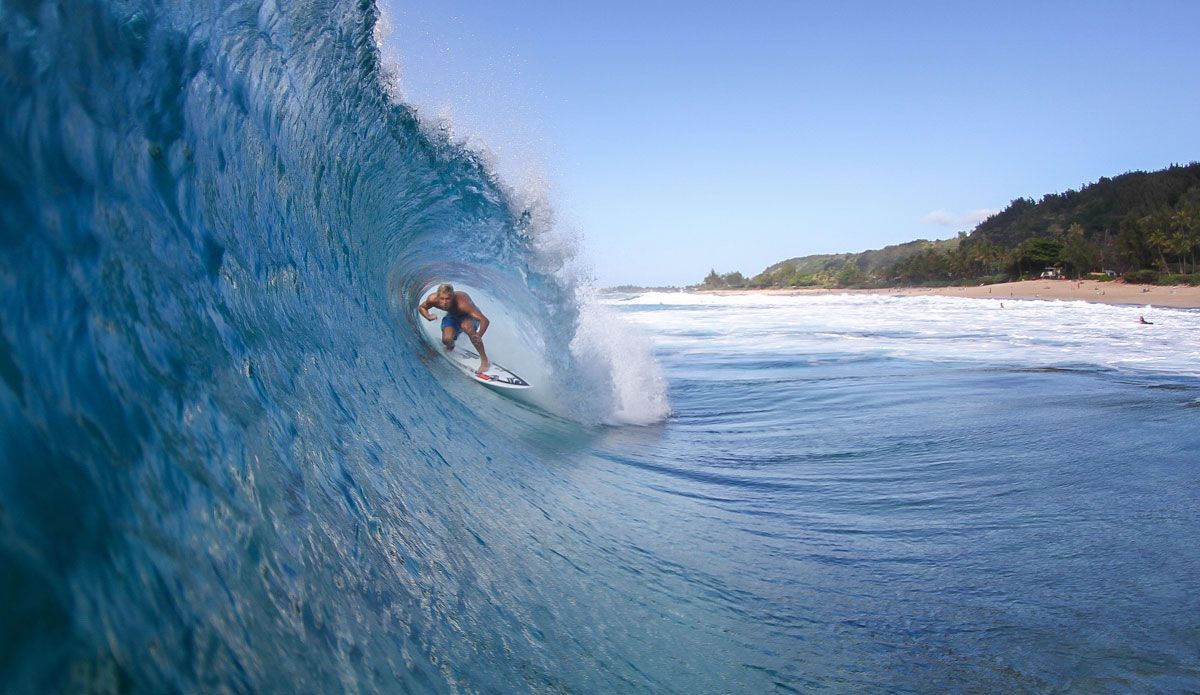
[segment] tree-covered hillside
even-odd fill
[[[771,274],[787,269],[799,274],[815,274],[825,271],[840,271],[850,262],[863,271],[869,273],[877,271],[913,254],[932,248],[943,250],[951,250],[959,244],[959,239],[929,241],[922,239],[901,244],[888,246],[883,249],[854,253],[815,255],[790,259],[773,265],[764,270],[762,274]]]
[[[857,254],[841,254],[799,257],[776,263],[748,280],[739,273],[709,274],[701,287],[881,286],[994,282],[1036,275],[1049,268],[1074,277],[1106,270],[1122,273],[1135,282],[1200,283],[1200,162],[1155,172],[1133,172],[1101,180],[1075,191],[1046,195],[1039,201],[1021,198],[956,239],[936,242],[916,241]]]
[[[1174,166],[1158,172],[1133,172],[1110,178],[1104,178],[1077,191],[1069,190],[1060,194],[1046,194],[1039,203],[1029,199],[1016,199],[1003,211],[980,223],[970,235],[970,243],[990,242],[1005,248],[1014,248],[1022,242],[1034,238],[1063,239],[1072,224],[1078,224],[1089,241],[1103,245],[1105,234],[1114,237],[1119,233],[1121,224],[1127,217],[1143,218],[1177,210],[1182,206],[1200,206],[1200,162],[1185,166]]]

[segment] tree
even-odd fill
[[[1117,238],[1117,245],[1128,267],[1136,269],[1146,268],[1153,265],[1153,256],[1147,233],[1147,223],[1134,212],[1129,212],[1120,224],[1120,228]]]
[[[1170,247],[1178,262],[1180,275],[1185,273],[1184,264],[1185,260],[1189,261],[1193,272],[1196,268],[1196,252],[1200,244],[1200,217],[1195,209],[1189,206],[1177,210],[1170,216]]]
[[[1064,247],[1064,243],[1043,238],[1032,238],[1024,241],[1016,248],[1015,259],[1018,273],[1022,273],[1026,267],[1035,270],[1057,263]]]
[[[1146,237],[1152,252],[1157,256],[1159,263],[1160,272],[1170,272],[1166,254],[1172,252],[1171,225],[1170,217],[1167,213],[1159,211],[1143,219],[1146,231]]]
[[[847,262],[841,270],[836,274],[836,282],[839,287],[845,287],[865,281],[867,277],[857,265],[852,262]]]
[[[969,256],[972,270],[976,275],[993,274],[998,273],[1004,256],[1004,251],[999,246],[987,241],[969,245]]]
[[[1073,273],[1076,277],[1080,277],[1085,273],[1093,269],[1098,261],[1099,253],[1095,246],[1086,239],[1082,226],[1074,222],[1067,230],[1065,243],[1059,257],[1063,262]]]
[[[947,254],[931,247],[894,263],[883,270],[884,277],[901,280],[906,283],[913,283],[935,281],[943,282],[952,275],[950,268],[950,262]]]

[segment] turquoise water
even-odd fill
[[[1200,400],[1196,312],[1065,304],[884,298],[718,299],[681,295],[595,296],[576,281],[538,202],[520,200],[470,151],[455,145],[391,97],[375,46],[371,3],[6,3],[0,4],[0,448],[0,684],[12,693],[355,693],[1184,692],[1198,689],[1197,413]],[[469,290],[497,323],[488,336],[491,355],[536,383],[526,399],[509,398],[469,382],[437,356],[412,311],[425,289],[446,278]]]

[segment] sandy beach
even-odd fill
[[[816,289],[715,290],[710,292],[718,294],[732,294],[749,293],[783,295],[812,295],[853,293],[890,294],[905,296],[954,296],[997,299],[1026,299],[1059,300],[1185,308],[1200,308],[1200,287],[1181,286],[1175,287],[1130,284],[1114,281],[1110,282],[1062,280],[1030,280],[982,286],[927,288],[891,288],[862,290]]]

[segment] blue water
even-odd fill
[[[1132,323],[1149,309],[1038,302],[996,304],[911,297],[742,300],[656,294],[595,300],[564,271],[549,228],[475,157],[391,99],[372,33],[378,15],[370,3],[0,3],[0,628],[0,685],[8,693],[357,693],[1184,692],[1200,690],[1198,498],[1200,314],[1154,309],[1152,328]],[[428,285],[447,279],[474,289],[498,317],[494,358],[505,363],[538,353],[537,397],[516,401],[472,384],[438,358],[411,311]]]
[[[606,455],[629,467],[687,522],[673,544],[731,583],[713,604],[754,624],[748,643],[765,651],[746,666],[762,668],[781,686],[844,692],[1191,692],[1200,687],[1199,556],[1194,540],[1200,519],[1200,379],[1200,312],[1063,303],[879,297],[719,298],[656,294],[613,302],[657,336],[676,411],[648,451]],[[1142,313],[1157,320],[1153,328],[1136,323]]]

